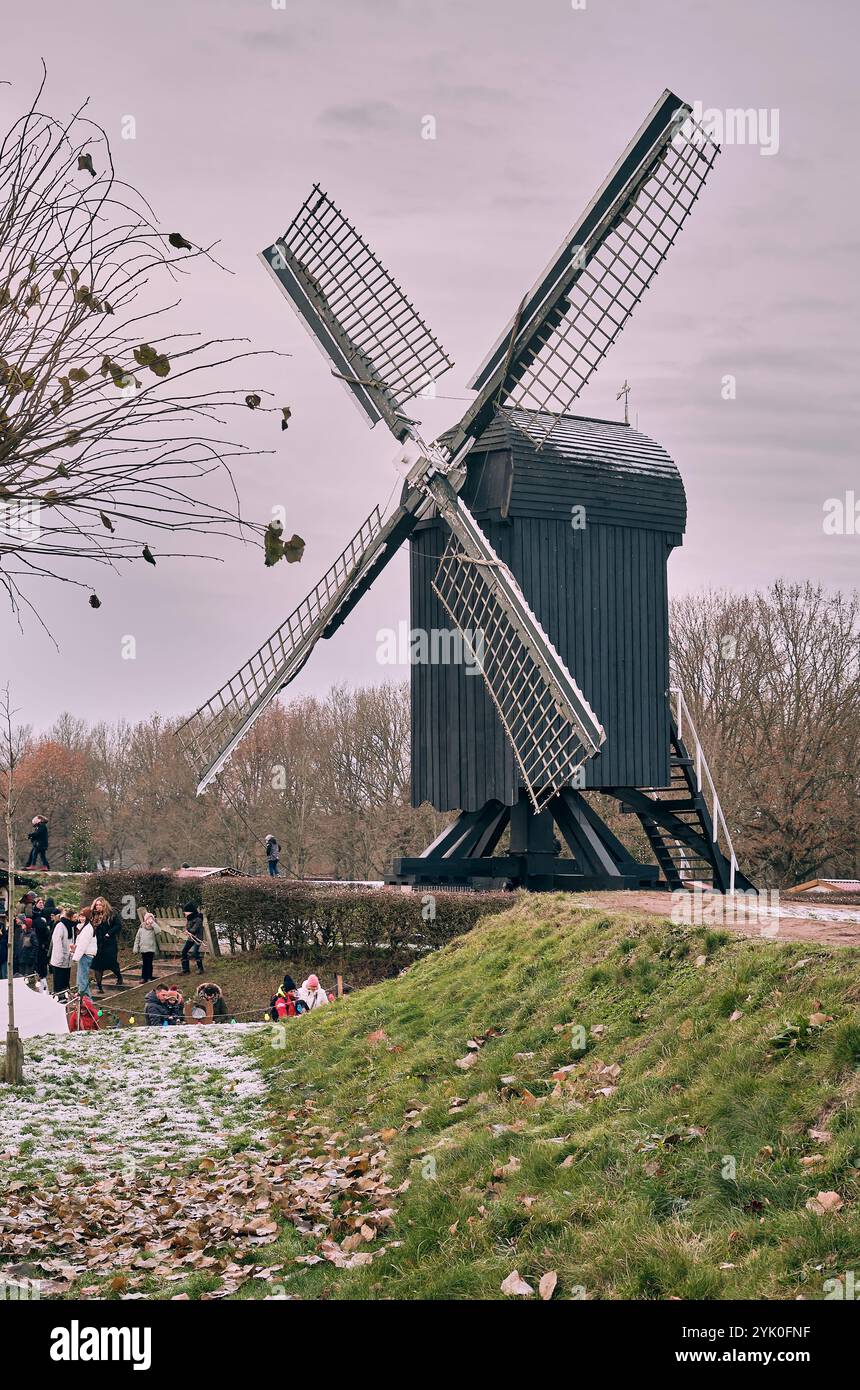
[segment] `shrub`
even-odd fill
[[[514,901],[510,893],[404,892],[395,887],[373,889],[320,885],[294,880],[253,877],[216,877],[200,880],[184,879],[168,873],[132,870],[99,872],[87,876],[83,886],[83,901],[102,894],[118,909],[125,907],[126,921],[136,917],[138,907],[171,909],[189,900],[201,903],[211,926],[232,950],[263,950],[280,959],[292,959],[311,949],[325,955],[358,948],[367,951],[388,950],[395,961],[413,959],[416,954],[437,948],[471,929],[481,917],[509,909]]]

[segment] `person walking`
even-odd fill
[[[121,989],[125,987],[118,959],[118,951],[121,922],[111,905],[104,897],[100,896],[93,900],[91,911],[91,922],[95,930],[98,948],[92,967],[98,993],[104,994],[103,976],[107,971],[115,976],[117,987]]]
[[[68,989],[71,977],[71,966],[74,937],[75,923],[69,909],[65,907],[60,910],[59,916],[53,928],[51,939],[49,964],[51,968],[53,984],[53,993],[57,994]]]
[[[79,929],[72,953],[72,961],[77,965],[76,988],[78,995],[92,998],[90,986],[90,973],[98,947],[95,929],[90,918],[91,909],[83,909],[79,915]]]
[[[202,974],[204,970],[202,959],[202,945],[205,934],[204,919],[197,904],[189,903],[182,908],[186,918],[186,927],[187,937],[181,953],[181,966],[183,974],[190,974],[189,958],[193,957],[197,965],[198,973]]]
[[[152,912],[145,912],[134,941],[133,953],[141,956],[141,983],[151,982],[153,978],[153,965],[157,944],[156,932],[157,922]]]
[[[45,869],[51,869],[47,859],[48,837],[48,823],[45,817],[38,815],[32,818],[33,829],[28,835],[31,844],[31,848],[26,862],[25,867],[35,867],[40,857]]]
[[[0,912],[0,981],[7,980],[8,962],[9,930],[8,917],[5,912]]]
[[[266,856],[269,876],[279,876],[280,847],[277,841],[273,835],[270,834],[265,837]]]

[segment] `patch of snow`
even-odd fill
[[[21,1037],[26,1039],[47,1034],[68,1034],[68,1028],[65,1007],[47,991],[30,989],[24,978],[14,978],[13,983],[14,1021]],[[5,1036],[8,1025],[8,981],[0,981],[0,1035]]]
[[[34,1169],[60,1174],[76,1163],[93,1172],[142,1169],[162,1160],[187,1161],[241,1141],[252,1144],[266,1137],[266,1083],[261,1069],[244,1047],[244,1039],[264,1023],[164,1028],[143,1027],[38,1037],[25,1047],[25,1085],[10,1093],[0,1086],[0,1151],[18,1152],[21,1160],[10,1169],[16,1178]]]

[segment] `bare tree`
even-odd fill
[[[26,602],[23,581],[41,575],[81,585],[68,562],[156,561],[164,533],[226,535],[266,541],[266,564],[286,553],[273,529],[242,520],[231,470],[235,461],[258,453],[221,431],[228,412],[268,409],[280,417],[285,408],[266,405],[256,383],[217,390],[212,383],[236,377],[237,366],[265,354],[237,349],[238,340],[208,339],[173,326],[177,301],[155,303],[151,285],[166,282],[172,292],[195,258],[212,256],[212,246],[195,245],[181,233],[160,231],[146,199],[116,177],[107,134],[79,109],[64,123],[38,109],[45,84],[44,72],[35,100],[0,142],[0,512],[0,579],[15,610]],[[230,506],[203,498],[204,480],[221,472],[229,479]],[[300,545],[285,548],[289,560],[300,558]]]
[[[723,592],[695,595],[676,602],[672,608],[673,665],[701,733],[730,822],[737,830],[741,855],[767,883],[786,884],[829,871],[849,876],[856,872],[860,847],[860,765],[856,753],[860,730],[860,595],[826,592],[822,586],[778,582],[765,592],[741,596]]]
[[[15,1022],[14,1003],[14,958],[15,932],[13,902],[14,895],[15,865],[14,815],[16,807],[16,793],[15,774],[19,759],[19,742],[13,727],[10,688],[7,683],[0,708],[0,798],[2,796],[7,856],[7,883],[6,902],[8,941],[7,974],[8,1008],[4,1074],[7,1085],[19,1085],[23,1080],[23,1048]]]

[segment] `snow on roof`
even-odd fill
[[[175,871],[175,876],[181,878],[201,878],[213,876],[233,876],[235,871],[225,866],[210,867],[204,866],[196,867],[186,866]]]
[[[791,887],[785,891],[789,894],[797,894],[807,892],[816,892],[860,893],[860,879],[816,878]]]

